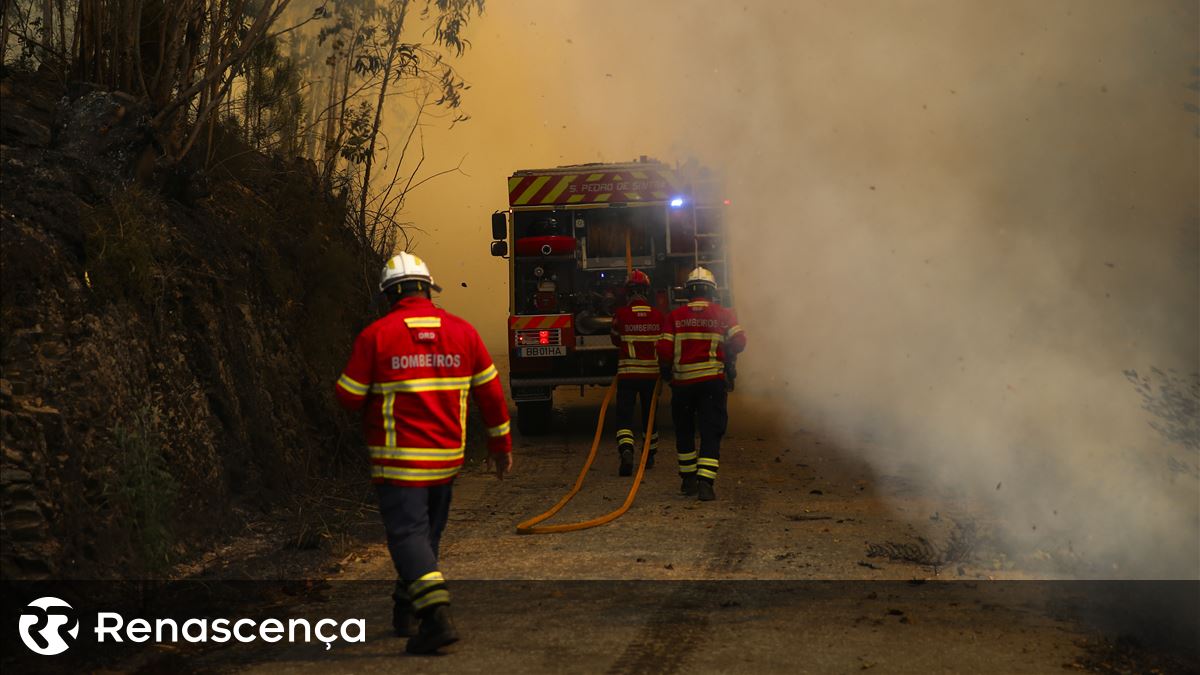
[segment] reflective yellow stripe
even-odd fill
[[[628,342],[654,342],[661,339],[661,334],[656,334],[652,335],[646,334],[648,335],[622,335],[621,339]]]
[[[721,368],[716,366],[697,369],[676,370],[674,374],[677,379],[687,379],[716,374],[720,374],[723,372]]]
[[[374,459],[421,460],[451,460],[461,458],[465,447],[451,448],[425,448],[381,446],[369,446],[370,457]]]
[[[717,472],[712,470],[703,468],[699,468],[696,472],[698,476],[710,479],[715,479],[717,476]]]
[[[723,366],[722,362],[710,361],[705,361],[703,362],[677,365],[676,372],[686,373],[712,369],[720,370]]]
[[[487,433],[489,437],[500,437],[510,433],[511,427],[511,421],[505,421],[504,423],[487,429]]]
[[[708,306],[710,302],[704,301],[691,301],[686,304],[690,308],[704,308]]]
[[[632,430],[628,429],[618,429],[615,436],[619,439],[627,437],[631,439],[634,437]]]
[[[633,374],[657,374],[660,369],[656,366],[632,366],[620,365],[618,368],[618,373]]]
[[[410,596],[414,596],[432,587],[444,584],[445,580],[443,574],[435,570],[424,575],[409,584],[408,589]]]
[[[721,371],[708,371],[710,372],[705,372],[682,374],[676,374],[674,377],[674,382],[681,384],[685,384],[692,381],[722,375]]]
[[[703,466],[715,468],[719,467],[719,460],[711,458],[699,458],[697,462],[699,466]]]
[[[688,453],[678,453],[678,460],[681,462],[689,462],[695,460],[698,456],[698,451],[693,451]]]
[[[441,327],[441,317],[432,316],[434,317],[408,317],[404,319],[404,323],[411,328],[434,328]]]
[[[743,332],[743,328],[739,325],[734,325],[726,332],[725,339],[727,340],[731,338],[737,334]]]
[[[396,440],[394,409],[395,393],[388,393],[383,397],[382,408],[383,421],[385,432],[385,444],[388,446],[395,446]]]
[[[419,611],[433,605],[446,604],[450,604],[450,596],[448,590],[444,589],[435,590],[413,600],[412,603],[414,609]]]
[[[719,333],[708,332],[698,333],[680,333],[676,334],[676,338],[681,341],[683,340],[690,339],[708,341],[714,338],[721,339],[721,337]]]
[[[562,194],[575,176],[564,176],[559,181],[557,185],[546,196],[542,201],[542,203],[552,204]]]
[[[342,374],[337,383],[341,387],[352,394],[364,396],[368,393],[369,389],[368,385],[360,383],[346,375]]]
[[[497,370],[493,364],[476,374],[470,378],[470,385],[473,387],[479,386],[490,381],[498,376]]]
[[[460,391],[459,404],[460,408],[459,413],[459,419],[461,432],[460,443],[465,449],[467,430],[467,415],[468,409],[467,404],[468,390],[464,389]]]
[[[717,351],[718,347],[723,339],[719,336],[715,335],[710,338],[711,342],[709,351],[709,355],[708,355],[710,359],[716,359]]]
[[[381,478],[389,480],[422,481],[439,480],[452,477],[459,472],[458,466],[441,469],[429,469],[372,465],[371,474],[373,478]]]
[[[531,200],[534,195],[549,181],[550,176],[540,176],[533,181],[530,185],[513,203],[515,205],[525,204]]]
[[[391,382],[375,383],[371,385],[371,391],[378,393],[404,392],[411,393],[465,389],[470,386],[471,377],[462,377],[434,378],[425,378]]]

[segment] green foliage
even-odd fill
[[[374,114],[374,109],[368,101],[360,101],[357,107],[348,110],[346,123],[348,130],[348,135],[340,151],[342,157],[354,164],[364,164],[373,154],[371,149],[372,127],[372,121]]]
[[[473,13],[482,13],[484,8],[484,0],[429,0],[423,12],[423,17],[427,18],[433,13],[435,22],[435,42],[453,49],[459,57],[470,46],[470,42],[461,35]],[[432,12],[433,7],[437,12]]]
[[[116,448],[114,469],[115,475],[108,491],[119,510],[121,518],[127,523],[133,545],[146,572],[157,573],[165,569],[171,562],[170,556],[173,540],[171,524],[179,486],[169,469],[164,454],[164,441],[159,409],[146,405],[135,412],[129,419],[118,424],[113,430]]]
[[[152,304],[161,293],[165,278],[164,267],[170,255],[170,241],[163,226],[161,202],[152,194],[133,184],[109,194],[107,202],[95,209],[84,221],[85,269],[89,286],[103,299],[109,301],[124,300]]]

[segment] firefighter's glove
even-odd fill
[[[660,367],[660,375],[661,379],[665,382],[670,382],[672,379],[672,366],[669,364],[661,364]]]
[[[490,463],[498,479],[503,480],[504,476],[512,470],[512,456],[510,452],[504,453],[491,453],[489,457]]]

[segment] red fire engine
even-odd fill
[[[729,203],[720,193],[716,175],[692,163],[673,168],[643,156],[632,163],[598,163],[518,171],[508,178],[509,209],[493,213],[491,254],[509,260],[509,298],[508,341],[511,394],[517,406],[517,428],[524,434],[544,433],[550,425],[554,387],[608,384],[615,374],[618,353],[608,337],[614,310],[626,302],[623,289],[629,263],[651,276],[653,301],[665,313],[684,301],[682,283],[695,265],[703,265],[716,275],[720,301],[727,306],[732,302],[723,213]]]

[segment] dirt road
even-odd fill
[[[1129,672],[1184,667],[1141,651],[1112,647],[1087,616],[1100,613],[1115,589],[1067,583],[1000,581],[1028,576],[1002,563],[986,541],[987,514],[948,495],[921,494],[904,475],[878,475],[794,422],[789,428],[754,414],[752,402],[740,400],[723,450],[717,502],[703,503],[679,495],[669,420],[662,426],[664,445],[658,466],[647,474],[633,508],[615,523],[595,529],[557,535],[517,536],[515,524],[548,508],[572,483],[590,445],[599,393],[562,403],[553,435],[535,439],[517,437],[515,473],[502,482],[471,465],[457,481],[452,515],[442,552],[443,571],[452,582],[457,622],[465,639],[445,656],[425,658],[403,656],[403,641],[389,636],[391,564],[380,537],[332,575],[318,602],[289,607],[294,614],[366,618],[367,641],[353,644],[232,647],[187,656],[186,667],[217,671],[286,672],[597,672],[620,673],[727,672],[1061,672],[1064,667]],[[615,451],[606,442],[581,494],[551,522],[582,520],[617,508],[631,482],[617,476]],[[879,553],[903,553],[902,543],[942,554],[953,538],[970,540],[960,558],[937,566],[892,559]]]

